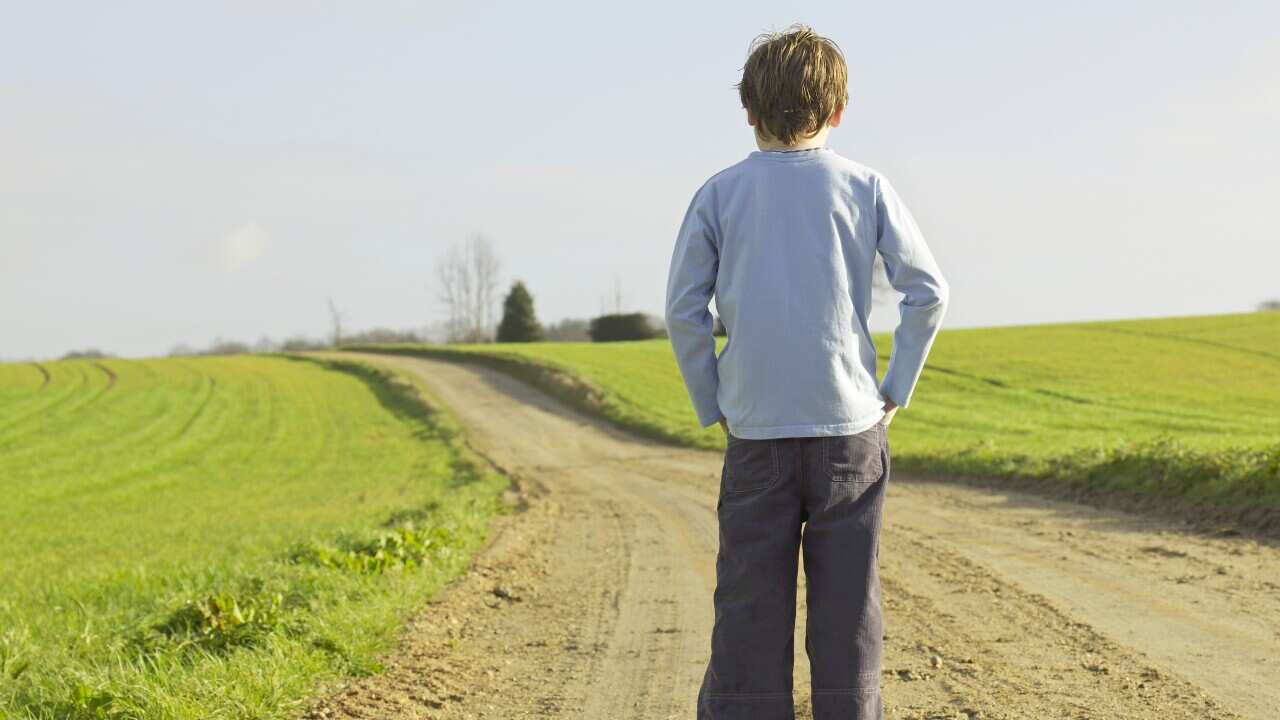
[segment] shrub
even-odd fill
[[[105,359],[113,357],[110,354],[95,348],[89,348],[89,349],[69,351],[63,355],[61,359],[65,360],[80,359]]]
[[[425,342],[425,338],[420,334],[412,330],[395,330],[387,328],[375,328],[365,331],[343,335],[342,345],[353,344],[380,344],[413,343]]]
[[[303,352],[329,349],[328,343],[324,341],[311,339],[304,336],[295,336],[282,342],[280,348],[282,352]]]
[[[654,338],[657,334],[650,322],[648,316],[642,313],[602,315],[591,320],[589,334],[593,342],[600,342],[634,340],[644,340]]]

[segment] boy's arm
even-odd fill
[[[905,296],[900,304],[900,322],[895,332],[891,359],[880,388],[883,397],[899,407],[907,407],[929,351],[939,329],[949,297],[949,287],[942,275],[914,220],[890,184],[883,178],[878,178],[876,194],[877,243],[890,284]]]
[[[716,399],[719,384],[713,332],[713,321],[708,305],[713,296],[718,269],[719,251],[713,213],[709,203],[709,188],[705,184],[693,197],[679,229],[670,267],[667,287],[665,318],[671,344],[700,425],[707,427],[723,418]]]

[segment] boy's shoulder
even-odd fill
[[[872,188],[887,182],[883,174],[877,170],[824,147],[813,162],[832,170],[842,179]],[[698,190],[699,194],[718,186],[731,185],[745,177],[760,172],[766,172],[783,164],[774,162],[762,152],[752,152],[748,156],[710,176]]]
[[[844,170],[849,175],[868,183],[884,181],[883,174],[873,168],[832,151],[829,155],[831,164]]]

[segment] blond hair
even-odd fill
[[[824,127],[836,111],[844,107],[848,100],[848,71],[842,52],[834,42],[817,34],[805,24],[794,24],[785,31],[759,35],[752,42],[741,80],[737,85],[742,105],[757,119],[756,131],[790,145],[803,137],[812,136]]]

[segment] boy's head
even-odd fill
[[[838,119],[847,102],[848,71],[843,55],[834,42],[815,33],[808,26],[796,24],[785,31],[760,35],[753,41],[738,89],[742,105],[746,109],[758,136],[790,145],[817,134],[834,118]]]

